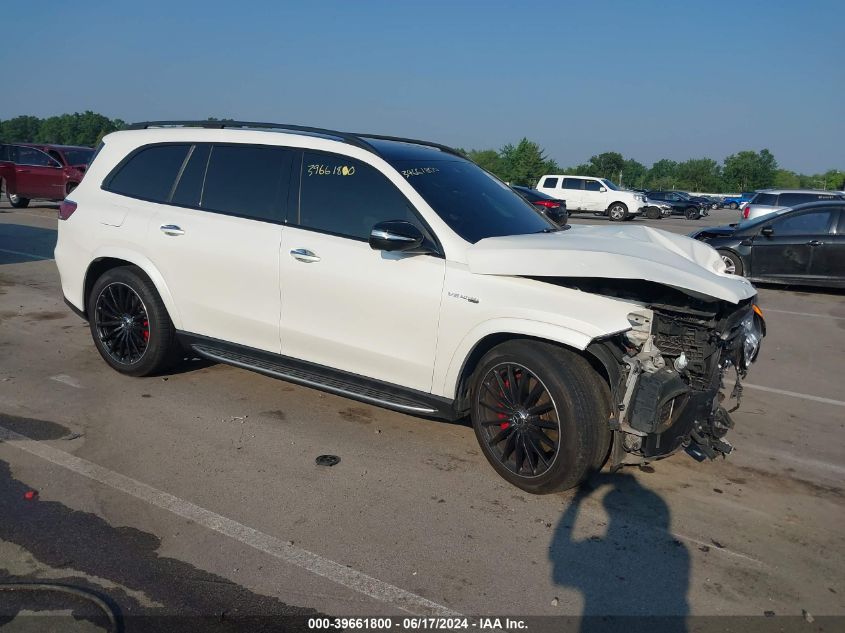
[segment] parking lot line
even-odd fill
[[[832,405],[845,407],[845,401],[843,401],[806,394],[785,390],[746,383],[742,383],[743,388],[748,388],[773,393],[799,398]]]
[[[48,261],[54,259],[50,257],[44,257],[39,255],[11,250],[5,249],[0,249],[0,253],[4,253],[14,255],[27,257],[32,258],[38,260],[43,260]]]
[[[765,313],[772,312],[776,313],[807,317],[823,318],[837,320],[845,320],[845,317],[813,313],[808,313],[776,309],[770,308],[766,308]]]
[[[290,542],[267,534],[146,484],[0,426],[0,440],[26,452],[155,506],[192,521],[287,563],[294,565],[338,584],[412,614],[428,616],[457,617],[461,615],[447,607],[296,546]]]

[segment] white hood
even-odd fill
[[[491,275],[612,278],[646,280],[735,303],[756,295],[756,289],[743,277],[726,274],[724,262],[715,250],[703,242],[645,226],[571,226],[568,230],[551,233],[508,236],[483,239],[467,249],[467,262],[471,273]]]

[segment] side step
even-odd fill
[[[450,407],[434,407],[431,402],[425,402],[422,397],[418,400],[384,389],[363,378],[359,379],[328,368],[318,371],[316,366],[309,367],[304,363],[282,357],[272,357],[255,355],[202,343],[195,343],[190,346],[198,355],[211,360],[258,372],[273,377],[384,407],[410,413],[439,417],[452,418]]]

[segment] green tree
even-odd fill
[[[8,142],[35,142],[42,121],[37,117],[24,115],[0,122],[0,140]]]
[[[648,173],[647,178],[648,188],[658,190],[675,188],[677,184],[677,177],[678,163],[668,159],[661,159],[653,164]]]
[[[677,164],[676,173],[679,188],[699,192],[712,192],[721,189],[721,169],[717,161],[707,158],[691,159]]]
[[[622,180],[621,184],[626,187],[635,188],[643,188],[645,187],[648,170],[644,165],[633,159],[628,159],[624,161],[622,172]]]
[[[559,172],[559,167],[555,161],[547,157],[541,147],[536,143],[524,137],[517,145],[507,144],[500,150],[500,159],[502,164],[500,178],[511,184],[533,187],[543,174]]]
[[[783,188],[787,189],[792,188],[799,188],[802,186],[800,176],[794,172],[783,169],[777,169],[773,181],[773,186],[777,188]]]
[[[746,150],[727,157],[724,162],[723,174],[726,187],[739,191],[749,191],[773,186],[778,163],[768,149],[764,149],[759,152]]]
[[[621,174],[625,165],[625,161],[621,153],[615,152],[606,152],[590,157],[590,163],[594,175],[614,181],[618,181]]]

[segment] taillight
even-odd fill
[[[559,208],[560,204],[556,202],[547,200],[539,200],[534,203],[537,205],[552,209]]]
[[[59,206],[58,215],[59,220],[66,220],[74,213],[77,208],[77,203],[67,199],[64,199]]]
[[[750,210],[748,206],[746,206],[743,210],[743,217],[744,219],[748,219],[750,212]]]

